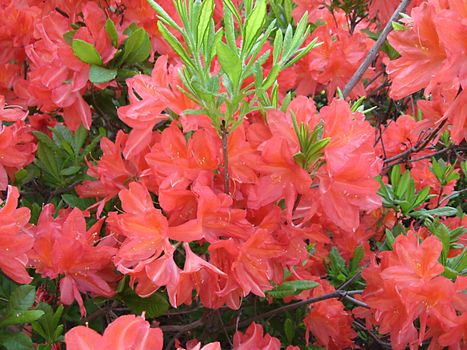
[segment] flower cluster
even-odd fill
[[[18,343],[60,350],[63,340],[68,349],[157,349],[168,348],[205,350],[234,349],[296,350],[310,344],[328,349],[369,347],[376,344],[402,349],[429,345],[429,349],[464,349],[467,342],[467,264],[465,198],[467,167],[465,160],[467,101],[467,6],[465,0],[416,0],[401,15],[377,56],[371,48],[400,1],[286,0],[282,1],[194,0],[79,0],[3,0],[0,7],[0,198],[0,332],[8,350]],[[368,56],[373,62],[347,94],[342,91]]]

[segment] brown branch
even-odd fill
[[[432,131],[426,139],[423,139],[419,141],[412,147],[403,152],[392,157],[388,158],[384,160],[384,164],[386,165],[383,169],[387,168],[390,166],[388,164],[398,160],[406,158],[411,155],[410,154],[418,152],[422,150],[436,137],[439,132],[444,126],[445,125],[447,120],[445,119]]]
[[[384,170],[398,164],[405,163],[403,162],[411,163],[426,159],[430,159],[435,156],[441,155],[445,153],[466,152],[467,148],[460,146],[451,146],[442,149],[438,151],[415,158],[407,159],[400,159],[393,163],[389,166],[386,166],[382,169]]]
[[[391,344],[382,340],[378,337],[370,330],[367,329],[364,325],[357,321],[354,321],[354,325],[358,326],[356,327],[358,328],[365,332],[383,348],[386,349],[390,349],[392,348]]]
[[[176,332],[181,334],[188,331],[195,329],[203,325],[204,324],[204,320],[205,319],[201,318],[197,320],[188,324],[178,325],[161,325],[159,328],[164,332]]]
[[[377,54],[384,43],[386,41],[387,37],[392,30],[392,22],[396,20],[401,12],[404,12],[411,0],[402,0],[401,2],[391,17],[377,40],[374,45],[370,50],[367,56],[350,80],[345,86],[343,90],[343,95],[345,99],[350,93],[360,80],[370,65],[375,59]]]
[[[228,327],[227,329],[231,329],[235,327],[243,327],[248,325],[258,320],[265,318],[272,317],[285,312],[296,309],[302,306],[308,305],[322,301],[330,299],[339,298],[343,298],[348,300],[347,297],[357,294],[360,294],[364,291],[360,290],[348,291],[337,290],[330,293],[324,294],[320,296],[307,299],[291,304],[285,305],[276,309],[251,317],[245,320],[238,323],[238,325]],[[359,306],[369,307],[362,302],[359,302]],[[350,301],[356,300],[353,297]]]

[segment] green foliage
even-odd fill
[[[380,189],[378,192],[382,199],[383,207],[391,208],[397,211],[401,211],[404,216],[411,216],[415,217],[424,215],[421,212],[415,213],[414,210],[434,196],[430,194],[430,189],[428,186],[417,192],[415,189],[415,184],[409,170],[407,170],[401,175],[401,170],[399,165],[395,165],[391,170],[389,178],[390,178],[390,184],[384,184],[379,176],[378,180],[380,184]]]
[[[455,171],[455,166],[446,162],[442,159],[437,160],[434,158],[432,158],[432,165],[430,169],[436,177],[439,182],[441,186],[445,186],[452,181],[456,181],[460,178],[460,174]]]
[[[440,258],[440,261],[445,267],[444,275],[449,278],[455,279],[458,275],[464,275],[467,271],[467,248],[462,244],[458,243],[458,238],[462,235],[467,233],[467,229],[465,227],[461,227],[451,230],[445,225],[439,222],[439,220],[435,220],[427,225],[428,229],[441,241],[443,247]],[[448,257],[449,252],[454,249],[458,249],[460,250],[459,254],[451,258]]]
[[[62,305],[59,305],[55,311],[52,308],[49,304],[44,303],[40,303],[37,308],[43,311],[44,315],[39,320],[32,322],[32,327],[34,332],[42,337],[46,343],[46,345],[50,346],[55,343],[62,341],[63,339],[62,335],[64,328],[63,324],[61,324],[61,318],[63,314],[64,308]]]
[[[122,302],[130,309],[132,313],[141,315],[144,311],[146,318],[154,318],[163,315],[167,312],[169,308],[169,304],[165,295],[159,292],[154,293],[150,296],[146,298],[142,298],[135,293],[128,285],[124,283],[120,288],[120,290],[117,296],[117,300]]]
[[[277,29],[273,42],[273,66],[267,77],[262,76],[263,65],[271,54],[271,51],[261,52],[264,45],[271,37],[275,29],[274,19],[265,29],[267,18],[266,0],[250,1],[244,2],[245,20],[242,20],[238,11],[230,0],[224,0],[224,26],[216,31],[212,17],[214,2],[210,0],[198,1],[178,0],[174,2],[183,27],[179,26],[154,0],[148,0],[159,16],[158,26],[161,34],[185,64],[181,76],[184,87],[184,93],[202,108],[198,111],[185,111],[185,113],[201,113],[209,116],[214,126],[219,132],[231,131],[240,124],[245,115],[258,108],[263,111],[274,106],[268,91],[274,84],[281,70],[293,64],[318,44],[316,40],[301,48],[309,29],[306,14],[301,20],[294,31],[291,25],[287,26],[285,36]],[[216,55],[222,69],[218,74],[212,75],[212,62]],[[174,34],[176,31],[183,37],[183,43],[179,42]],[[219,81],[222,81],[226,91],[221,93]],[[253,76],[254,83],[245,84],[246,80]],[[249,96],[258,96],[249,100]],[[242,43],[238,47],[237,42]]]
[[[131,65],[142,62],[148,58],[150,54],[151,46],[150,40],[148,35],[146,31],[141,28],[136,29],[138,30],[133,31],[127,39],[124,44],[123,55],[121,61],[128,65]]]
[[[359,246],[355,248],[352,258],[350,259],[348,263],[343,259],[336,247],[332,247],[329,254],[328,261],[325,261],[325,265],[328,273],[329,278],[332,284],[336,287],[349,280],[363,268],[360,265],[362,259],[364,254],[363,246],[359,245]]]
[[[128,27],[124,32],[129,36],[119,48],[119,43],[118,32],[111,18],[106,20],[105,27],[106,32],[113,46],[117,50],[113,58],[108,63],[104,64],[103,60],[99,53],[94,45],[80,39],[72,39],[77,30],[66,32],[63,38],[71,44],[74,55],[84,63],[91,65],[89,76],[89,80],[93,83],[97,84],[109,82],[117,78],[123,81],[139,72],[128,68],[139,64],[147,60],[151,52],[151,44],[148,33],[142,28],[139,28],[133,24]]]
[[[0,291],[1,300],[0,307],[0,347],[9,350],[29,350],[33,349],[32,340],[26,335],[18,331],[20,325],[33,322],[41,318],[45,314],[42,310],[32,308],[35,298],[35,287],[31,285],[22,285],[15,288],[15,285],[2,277],[2,287]]]
[[[38,150],[34,162],[35,168],[26,168],[27,172],[40,173],[39,177],[42,183],[54,189],[67,187],[82,180],[87,178],[86,172],[85,157],[93,151],[100,139],[101,135],[96,137],[86,145],[88,133],[82,125],[76,132],[72,133],[69,129],[59,123],[58,125],[51,129],[52,133],[52,138],[41,132],[37,131],[32,132],[38,140]],[[29,178],[26,174],[20,181],[23,185]]]
[[[306,290],[312,289],[318,286],[319,284],[313,281],[303,280],[293,280],[291,281],[286,281],[279,285],[274,287],[272,290],[266,292],[266,294],[274,298],[284,298],[284,297],[297,295]]]
[[[91,44],[83,40],[79,39],[72,39],[72,49],[75,55],[84,63],[94,65],[99,65],[103,64],[102,58],[96,48]]]
[[[328,145],[331,140],[330,137],[322,139],[324,128],[322,123],[319,123],[311,133],[310,127],[301,122],[299,127],[296,118],[292,111],[291,115],[294,127],[300,146],[300,151],[294,155],[294,158],[297,163],[306,170],[316,171],[320,166],[324,148]]]
[[[392,250],[393,245],[396,237],[401,234],[405,234],[406,230],[404,226],[399,224],[400,225],[395,225],[391,230],[386,228],[385,233],[386,240],[385,241],[380,247],[381,250]]]
[[[113,80],[117,76],[118,72],[116,69],[109,69],[95,65],[91,65],[90,71],[89,74],[89,80],[93,83],[104,83]]]

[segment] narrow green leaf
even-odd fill
[[[45,313],[41,310],[27,310],[29,311],[24,311],[13,313],[15,314],[10,314],[5,318],[0,321],[0,326],[4,327],[5,326],[13,325],[18,324],[29,323],[36,320],[40,318]]]
[[[295,336],[295,329],[294,322],[289,318],[287,318],[284,323],[284,332],[286,336],[288,343],[292,343]]]
[[[217,46],[216,48],[219,62],[223,70],[227,75],[230,79],[233,84],[234,88],[237,88],[239,83],[242,72],[242,63],[240,59],[234,51],[230,47],[226,45],[222,42],[218,42]]]
[[[61,175],[68,176],[73,175],[77,173],[81,170],[81,167],[79,166],[72,166],[61,170],[60,173]]]
[[[417,208],[419,206],[427,200],[430,193],[430,188],[431,187],[427,186],[421,190],[417,195],[416,199],[413,205],[413,208]]]
[[[353,255],[349,263],[349,269],[352,274],[356,272],[357,272],[358,266],[363,258],[364,254],[364,249],[362,245],[361,244],[355,248]]]
[[[78,155],[86,140],[87,136],[87,132],[83,125],[79,125],[81,126],[76,130],[73,138],[72,145],[75,155]]]
[[[50,138],[45,134],[39,131],[32,131],[33,135],[42,143],[47,145],[50,148],[55,148],[56,146]]]
[[[273,66],[268,75],[266,79],[263,83],[262,85],[262,89],[267,90],[276,80],[281,70],[281,69],[280,65],[277,65]]]
[[[152,0],[147,0],[150,5],[159,15],[160,19],[164,21],[166,24],[180,32],[182,31],[180,27],[170,16],[156,1]]]
[[[235,17],[240,25],[240,26],[242,25],[242,21],[237,9],[234,4],[233,4],[231,0],[223,0],[224,4],[228,9]]]
[[[105,29],[111,41],[113,47],[116,48],[118,47],[118,33],[114,23],[111,19],[107,19],[105,25]]]
[[[197,31],[198,29],[197,36],[197,48],[201,47],[201,45],[211,22],[214,9],[214,0],[204,0],[202,4],[200,16]]]
[[[158,25],[159,30],[164,38],[169,44],[172,48],[182,60],[184,64],[193,68],[194,69],[195,68],[188,54],[185,49],[180,43],[176,37],[172,34],[162,22],[159,22]]]
[[[390,179],[391,183],[394,188],[397,187],[399,181],[400,175],[400,167],[399,165],[395,165],[392,169],[390,175]]]
[[[273,45],[273,64],[277,64],[279,60],[280,55],[282,51],[283,39],[283,35],[281,30],[277,30],[276,33]]]
[[[266,5],[265,0],[258,0],[255,7],[251,13],[248,17],[245,23],[244,32],[244,39],[242,49],[242,53],[244,57],[248,55],[250,51],[258,37],[265,23],[266,19]]]

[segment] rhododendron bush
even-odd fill
[[[467,247],[466,211],[467,87],[467,0],[157,0],[4,0],[0,1],[0,346],[4,350],[238,349],[465,349],[467,345]]]

